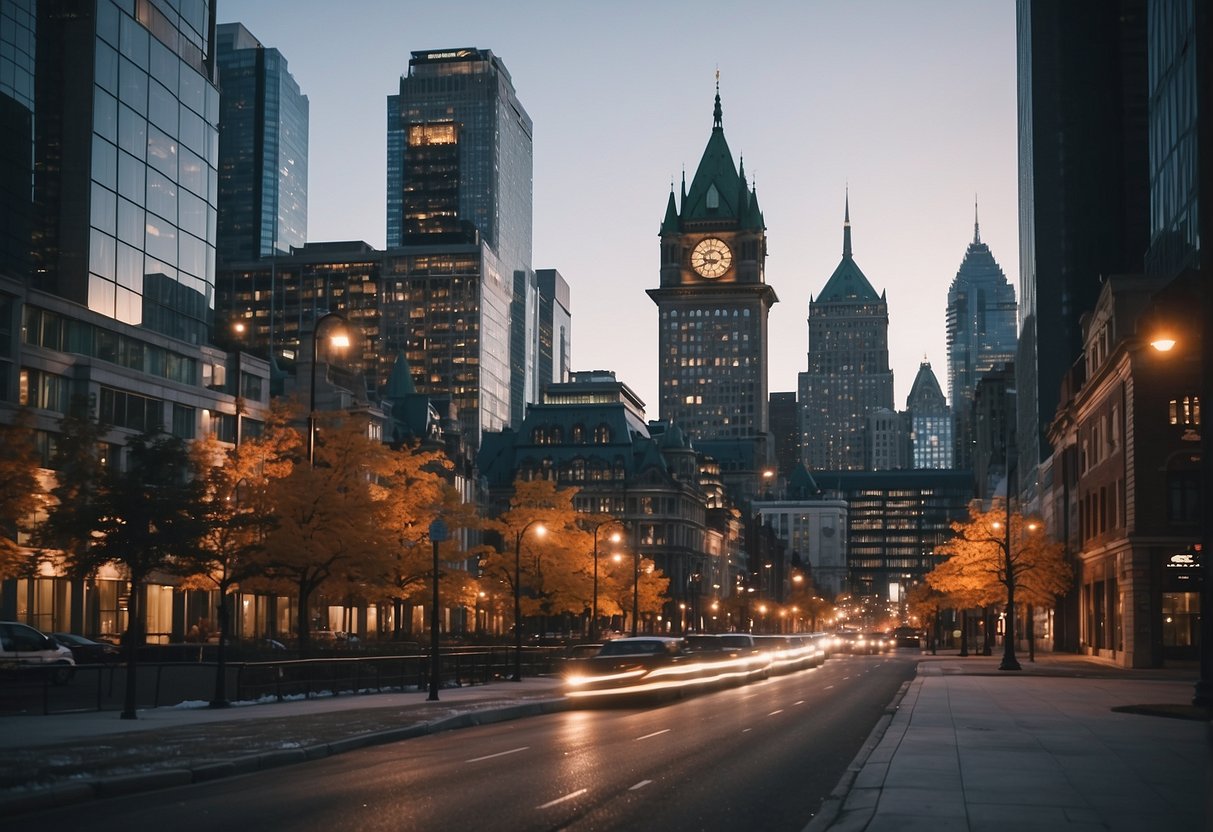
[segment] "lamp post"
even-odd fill
[[[593,551],[593,580],[590,631],[590,641],[596,641],[598,636],[598,565],[599,561],[598,540],[598,532],[601,527],[618,521],[613,518],[595,524],[594,528]],[[617,543],[622,538],[617,531],[610,537],[611,541]]]
[[[314,467],[315,457],[316,409],[316,368],[318,361],[319,345],[321,330],[328,321],[335,320],[340,322],[342,328],[330,336],[330,347],[340,349],[348,348],[351,340],[348,331],[348,325],[344,317],[336,312],[329,312],[318,319],[313,329],[309,395],[308,436],[307,446],[309,465]]]
[[[518,683],[522,681],[521,668],[522,642],[520,567],[521,544],[526,531],[533,526],[537,526],[536,533],[542,535],[545,530],[538,519],[534,519],[525,524],[516,534],[515,547],[514,594],[514,618],[515,640],[514,672],[510,680]]]
[[[440,626],[439,603],[439,545],[450,537],[449,529],[442,517],[436,517],[429,526],[429,534],[432,545],[432,601],[430,621],[431,637],[431,667],[429,689],[427,701],[439,701],[438,693],[440,674],[440,653],[439,634]]]
[[[633,561],[634,560],[632,619],[631,635],[635,638],[638,634],[638,588],[640,569],[640,560],[639,547],[634,547]]]
[[[1013,411],[1009,406],[1007,410],[1005,447],[1006,461],[1006,482],[1005,511],[1006,521],[1004,549],[1004,567],[1006,576],[1007,600],[1003,658],[1000,663],[999,671],[1018,671],[1022,669],[1015,655],[1015,598],[1016,578],[1011,546],[1011,496],[1012,492],[1011,465],[1012,425],[1015,421],[1011,418]],[[1009,401],[1017,394],[1015,388],[1008,388],[1005,393]]]

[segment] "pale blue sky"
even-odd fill
[[[280,49],[310,103],[309,240],[363,239],[379,248],[385,244],[386,96],[395,92],[411,51],[455,47],[491,48],[508,66],[520,100],[534,121],[534,267],[559,269],[572,288],[574,369],[613,369],[647,404],[649,418],[657,418],[657,310],[644,291],[658,284],[658,233],[672,180],[693,173],[711,131],[715,71],[719,67],[725,136],[755,182],[768,227],[767,281],[781,298],[770,316],[770,391],[793,391],[806,364],[808,299],[821,290],[841,255],[844,188],[850,185],[854,257],[878,292],[888,292],[891,361],[899,410],[925,354],[947,392],[944,315],[948,289],[973,234],[973,200],[979,199],[982,237],[1015,287],[1018,280],[1014,3],[1009,0],[873,0],[730,3],[542,0],[346,0],[219,0],[219,22],[241,21],[264,45]]]

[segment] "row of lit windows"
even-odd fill
[[[589,431],[583,424],[576,424],[570,429],[569,444],[609,444],[613,438],[613,432],[607,424],[601,424]],[[532,432],[532,442],[537,445],[559,445],[565,442],[563,430],[558,426],[544,426],[535,428]]]

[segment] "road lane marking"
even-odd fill
[[[832,685],[829,685],[825,687],[826,690],[831,689],[832,689],[836,686]]]
[[[793,705],[797,705],[804,704],[805,700],[799,700],[795,702],[794,701]]]
[[[652,783],[654,781],[645,779],[639,782],[630,787],[629,786],[629,791],[637,790],[642,788]]]
[[[784,709],[778,709],[774,711],[773,711],[768,714],[768,716],[773,716],[782,713]]]
[[[583,788],[536,807],[538,809],[545,809],[574,798],[587,792],[588,788]]]
[[[636,742],[642,740],[661,735],[662,734],[670,732],[671,729],[663,729],[636,738]]]
[[[529,746],[522,747],[466,760],[465,762],[470,763],[482,761],[521,752],[529,749]]]
[[[753,729],[749,728],[746,728],[742,730],[742,734],[743,733],[749,732]]]

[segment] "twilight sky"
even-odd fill
[[[218,20],[242,22],[265,46],[279,49],[310,102],[309,241],[364,240],[380,249],[385,245],[386,96],[395,92],[413,50],[469,47],[491,49],[509,69],[519,98],[534,122],[534,267],[558,269],[571,286],[573,369],[612,369],[645,400],[649,419],[657,419],[657,310],[644,291],[658,285],[658,234],[672,180],[692,176],[711,133],[715,70],[719,69],[725,137],[755,183],[768,228],[767,281],[780,297],[770,314],[770,391],[794,391],[806,365],[808,297],[818,294],[841,257],[844,192],[849,182],[854,258],[878,292],[888,293],[890,356],[899,410],[925,355],[947,393],[945,311],[948,289],[973,235],[974,197],[979,201],[981,235],[1012,284],[1018,288],[1014,2],[1007,0],[767,0],[750,4],[712,0],[577,2],[573,0],[323,0],[218,0]]]

